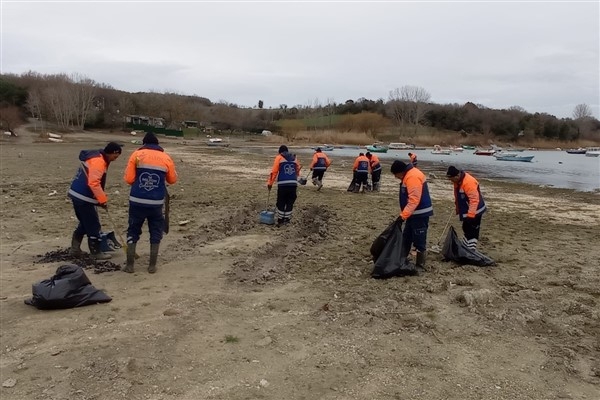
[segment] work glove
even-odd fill
[[[271,191],[272,187],[272,185],[267,185],[268,192],[269,191]]]
[[[106,210],[108,209],[107,202],[102,203],[98,204],[98,206]]]
[[[310,168],[310,171],[313,171],[313,168]]]

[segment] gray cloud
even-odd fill
[[[317,99],[322,103],[330,99],[339,102],[360,97],[386,99],[390,90],[406,85],[421,86],[432,94],[432,101],[440,103],[462,103],[470,101],[492,108],[503,108],[518,105],[530,112],[545,112],[561,117],[569,117],[576,104],[587,103],[596,117],[600,117],[600,27],[598,2],[493,2],[379,3],[307,2],[303,3],[269,2],[171,2],[17,3],[3,2],[2,25],[2,73],[20,73],[32,70],[42,73],[76,72],[125,91],[169,91],[206,97],[214,101],[223,100],[249,106],[263,100],[266,106],[306,104]]]

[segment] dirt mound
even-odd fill
[[[96,274],[98,274],[106,272],[117,271],[122,268],[118,265],[109,261],[97,261],[87,253],[83,253],[78,256],[71,255],[68,249],[63,249],[52,251],[37,256],[38,259],[33,262],[37,264],[57,262],[68,262],[79,266],[84,269],[91,270]]]

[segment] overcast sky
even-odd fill
[[[118,1],[36,2],[1,0],[2,29],[1,72],[19,74],[32,70],[43,74],[77,73],[120,90],[169,92],[206,97],[214,102],[225,101],[244,106],[254,106],[262,99],[265,108],[345,101],[349,99],[388,99],[390,91],[407,85],[420,87],[430,93],[432,102],[440,104],[472,102],[496,109],[519,106],[530,112],[545,112],[561,118],[571,116],[575,105],[584,103],[590,106],[595,117],[600,118],[600,1],[536,2],[503,1],[455,2],[343,2],[339,1],[285,2]]]

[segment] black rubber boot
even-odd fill
[[[420,272],[425,270],[426,257],[427,253],[426,251],[421,252],[417,251],[416,258],[416,262],[415,264],[418,271]]]
[[[71,246],[69,250],[69,255],[74,256],[78,256],[82,255],[82,251],[80,247],[83,240],[84,235],[82,234],[80,235],[74,232],[72,236]]]
[[[129,243],[131,244],[127,244],[126,261],[126,265],[123,271],[127,273],[133,273],[134,271],[134,266],[136,250],[136,243]]]
[[[151,244],[150,247],[150,260],[148,270],[149,273],[155,273],[157,270],[156,266],[159,249],[160,244],[156,243],[158,244]]]
[[[98,260],[106,260],[111,259],[111,255],[107,253],[105,253],[100,250],[101,242],[95,238],[88,238],[88,244],[90,251],[91,256],[95,259]]]

